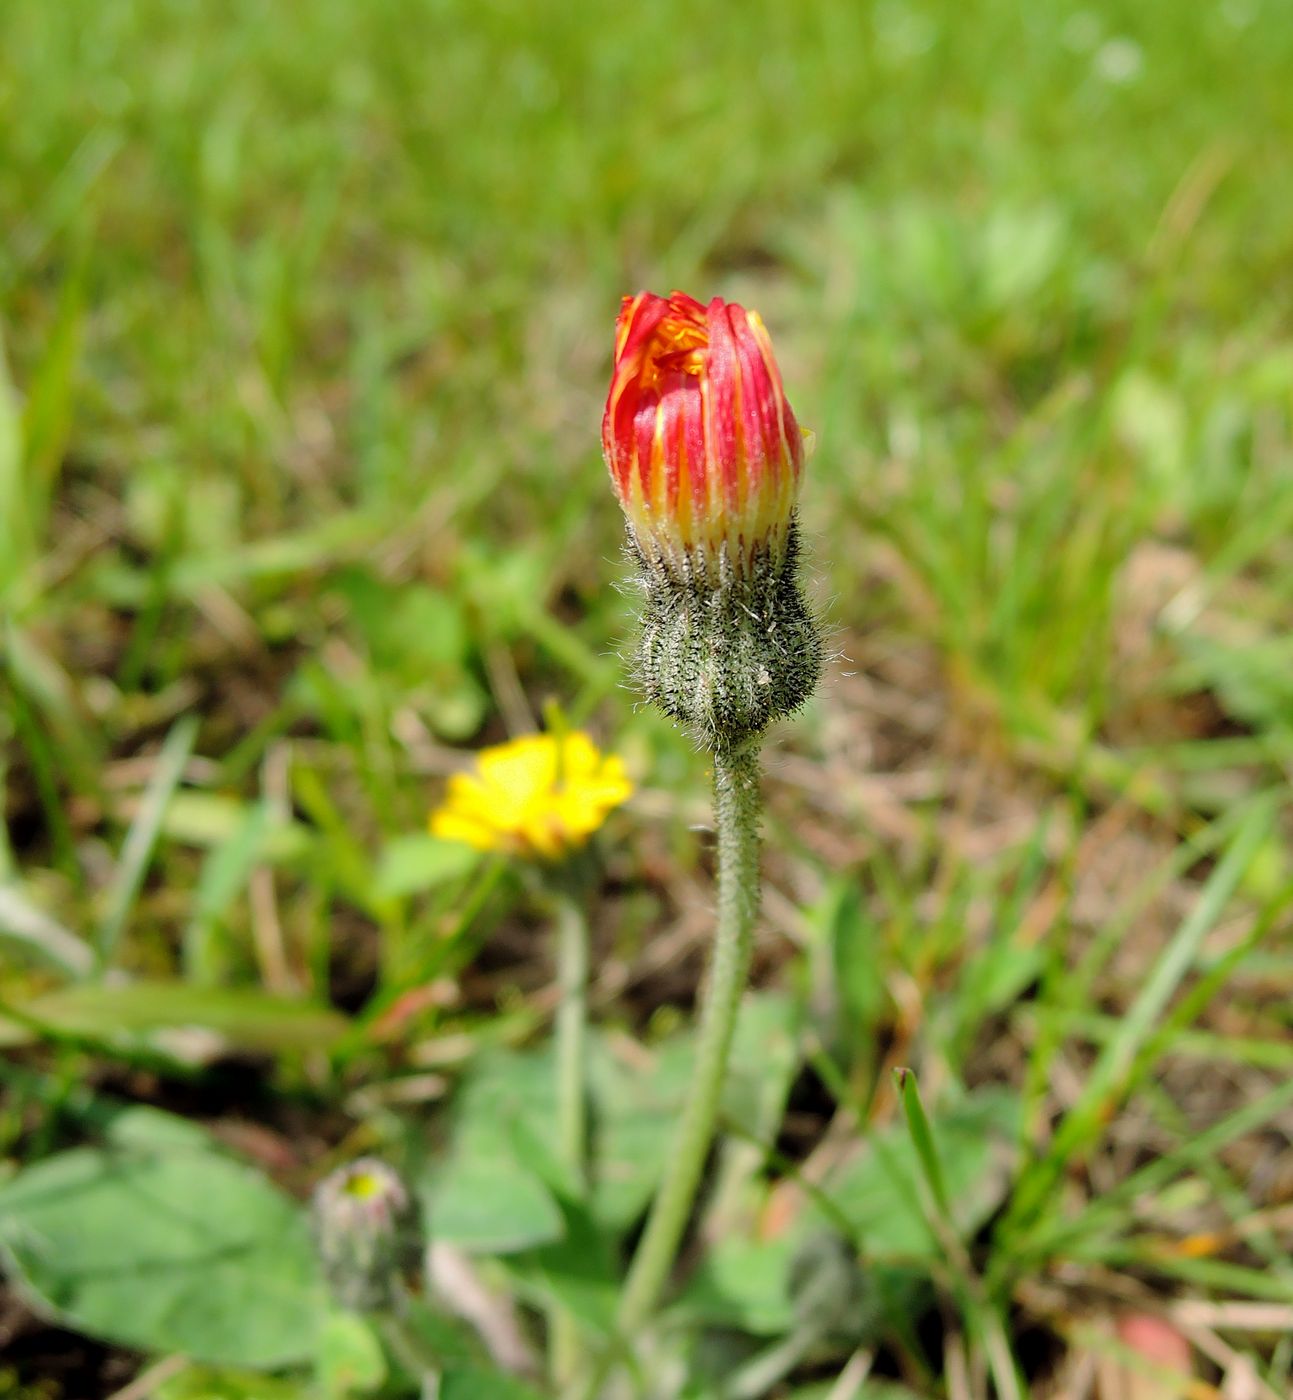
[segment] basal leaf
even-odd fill
[[[36,1306],[92,1337],[143,1350],[177,1352],[209,1364],[272,1368],[305,1360],[314,1351],[324,1300],[303,1211],[251,1168],[216,1153],[177,1141],[153,1148],[75,1149],[39,1163],[0,1188],[0,1244],[17,1278]]]

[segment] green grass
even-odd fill
[[[200,5],[178,0],[8,0],[0,9],[0,999],[0,1150],[15,1173],[103,1133],[120,1100],[147,1100],[204,1123],[251,1117],[279,1181],[300,1195],[331,1160],[375,1147],[430,1183],[453,1157],[455,1089],[546,1047],[551,971],[540,904],[513,870],[448,854],[419,835],[456,750],[499,739],[554,701],[624,753],[645,791],[609,824],[593,913],[608,1066],[623,1033],[681,1054],[709,894],[701,760],[624,685],[631,605],[597,434],[618,297],[642,287],[735,297],[764,313],[798,414],[817,436],[801,504],[814,590],[841,653],[819,697],[770,754],[769,900],[759,983],[788,1016],[790,1050],[715,1162],[710,1249],[659,1346],[692,1373],[695,1397],[792,1335],[784,1257],[814,1220],[849,1224],[880,1302],[814,1342],[773,1395],[818,1395],[860,1347],[906,1395],[954,1395],[962,1343],[976,1395],[1062,1378],[1120,1306],[1293,1301],[1287,1197],[1291,862],[1287,783],[1293,739],[1293,28],[1276,0],[1029,7],[1002,0],[542,6],[441,0]],[[554,1298],[598,1338],[632,1219],[568,1202],[534,1138],[543,1123],[481,1149],[513,1216],[490,1222],[488,1276],[520,1298],[529,1330]],[[1215,1321],[1218,1341],[1250,1356],[1273,1396],[1290,1391],[1288,1343]],[[342,1396],[336,1351],[369,1345],[334,1327],[283,1383]],[[899,1159],[894,1067],[918,1071],[919,1156]],[[948,1160],[979,1112],[995,1146],[969,1181]],[[889,1234],[857,1202],[893,1195],[893,1160],[913,1171]],[[228,1049],[261,1055],[250,1102]],[[657,1131],[648,1084],[624,1137]],[[180,979],[184,1027],[166,1025],[167,986]],[[204,1394],[183,1372],[160,1394]]]

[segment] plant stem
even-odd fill
[[[589,968],[588,924],[584,907],[578,895],[561,889],[556,898],[557,943],[557,970],[560,998],[555,1022],[557,1083],[556,1088],[559,1151],[576,1195],[582,1198],[586,1190],[587,1113],[586,1109],[587,1025],[587,995]],[[574,1319],[562,1305],[554,1303],[549,1312],[551,1374],[561,1388],[570,1384],[582,1364],[580,1337]]]
[[[755,738],[732,748],[718,748],[713,757],[715,823],[718,841],[717,927],[700,1022],[693,1074],[676,1141],[630,1270],[620,1304],[617,1323],[626,1342],[646,1323],[667,1281],[692,1207],[714,1131],[738,1009],[748,976],[758,902],[759,740]]]
[[[557,1113],[560,1154],[580,1195],[586,1186],[587,1115],[586,1110],[587,1024],[587,989],[589,970],[588,927],[585,912],[577,897],[563,892],[557,900],[557,971],[560,996],[555,1025],[557,1069]]]

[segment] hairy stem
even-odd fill
[[[694,1069],[675,1144],[629,1272],[617,1319],[622,1335],[628,1342],[649,1318],[668,1279],[690,1214],[714,1132],[738,1008],[748,975],[758,903],[759,740],[755,738],[731,748],[720,748],[713,755],[715,821],[718,840],[718,875],[717,928],[700,1021]]]

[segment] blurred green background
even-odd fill
[[[1063,1044],[1080,1080],[1166,946],[1198,995],[1169,1034],[1149,1006],[1104,1089],[1159,1084],[1190,1018],[1205,1063],[1243,1066],[1197,1115],[1164,1100],[1142,1153],[1160,1157],[1289,1067],[1286,783],[1293,742],[1293,17],[1278,0],[1027,5],[1014,0],[601,5],[439,0],[203,4],[180,0],[5,0],[0,7],[0,780],[0,991],[13,1058],[2,1142],[14,1165],[69,1139],[65,1088],[75,1079],[147,1099],[143,1075],[211,1062],[154,1034],[173,1021],[211,1026],[236,1049],[280,1055],[269,1082],[325,1120],[286,1176],[298,1188],[323,1154],[420,1073],[448,1032],[519,1041],[543,1025],[547,954],[525,887],[504,870],[463,861],[419,834],[458,753],[530,726],[551,699],[627,758],[642,791],[611,824],[599,903],[600,1018],[663,1034],[689,1006],[704,930],[704,765],[685,738],[636,705],[620,660],[633,612],[597,435],[619,297],[644,287],[737,299],[764,314],[798,415],[817,435],[801,498],[813,593],[839,653],[819,697],[770,755],[769,935],[759,978],[777,988],[831,985],[855,1021],[841,1054],[865,1116],[890,1045],[942,1081],[1019,1088],[1031,1133],[1060,1112],[1047,1079]],[[1210,936],[1170,941],[1236,830],[1240,849],[1208,906]],[[299,1051],[329,1030],[325,1003],[353,1015],[328,1070]],[[1014,1233],[996,1241],[1011,1287],[1038,1265]],[[1093,1103],[1061,1151],[1102,1151]],[[1218,1193],[1241,1215],[1285,1198],[1248,1199],[1243,1171]],[[1004,950],[1024,958],[979,983],[965,972]],[[239,1111],[275,1121],[262,1084]],[[1243,1298],[1251,1277],[1202,1282]],[[1228,1019],[1205,1011],[1223,986]]]
[[[173,685],[201,693],[217,751],[281,700],[263,671],[290,674],[337,634],[418,677],[466,609],[473,640],[532,641],[558,688],[614,683],[600,656],[626,612],[610,594],[618,522],[599,473],[596,431],[612,316],[623,291],[677,286],[756,302],[773,328],[796,404],[820,442],[803,508],[832,622],[849,631],[893,620],[931,637],[948,666],[1012,727],[1053,706],[1080,716],[1084,736],[1132,697],[1110,662],[1117,573],[1146,539],[1183,551],[1213,580],[1250,564],[1274,565],[1289,488],[1283,453],[1288,399],[1290,28],[1278,5],[1056,7],[808,4],[793,7],[344,5],[10,4],[3,13],[3,301],[11,376],[26,401],[23,471],[6,471],[6,610],[67,672],[98,733],[84,736],[98,759]],[[364,625],[361,589],[418,578],[426,625],[382,648]],[[471,737],[489,718],[466,681],[439,696],[434,728]]]

